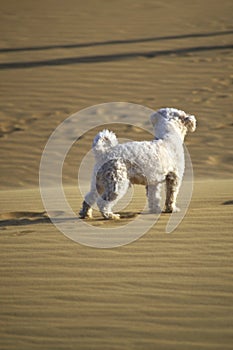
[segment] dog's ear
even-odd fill
[[[155,125],[156,124],[158,120],[161,116],[159,113],[155,112],[156,113],[153,113],[150,117],[151,122],[154,127]]]
[[[196,130],[196,120],[195,116],[191,115],[190,115],[186,117],[185,116],[184,122],[185,126],[186,126],[188,131],[193,132]]]

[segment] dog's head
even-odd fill
[[[189,131],[194,132],[196,128],[196,120],[195,116],[187,114],[184,111],[173,108],[162,108],[157,111],[151,115],[151,121],[155,129],[155,137],[161,139],[167,135],[175,132],[177,134],[184,140],[185,135]]]

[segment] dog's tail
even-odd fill
[[[97,134],[94,139],[93,142],[92,148],[94,153],[96,157],[100,156],[110,149],[118,144],[118,141],[116,135],[112,132],[106,129]]]

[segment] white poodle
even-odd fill
[[[90,192],[86,196],[79,214],[81,218],[92,217],[92,206],[96,202],[104,218],[109,219],[119,219],[121,215],[112,213],[113,207],[126,192],[131,184],[140,184],[146,186],[148,201],[150,212],[155,213],[161,212],[160,203],[160,195],[162,182],[166,182],[166,193],[165,212],[170,213],[180,210],[176,206],[176,199],[181,183],[184,171],[184,157],[183,142],[187,131],[195,132],[196,126],[196,120],[194,116],[187,114],[183,111],[172,108],[162,108],[151,115],[151,121],[154,127],[155,138],[153,141],[129,142],[120,145],[114,133],[108,130],[104,130],[97,134],[93,142],[93,151],[95,156],[96,162],[93,173]]]

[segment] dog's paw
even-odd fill
[[[92,209],[90,208],[87,210],[85,210],[81,209],[79,213],[79,218],[82,219],[88,218],[91,219],[93,218],[92,213]]]
[[[167,207],[166,209],[165,207],[164,213],[175,213],[180,212],[180,208],[176,207],[172,208],[171,207]]]
[[[120,218],[120,214],[108,213],[103,213],[104,218],[108,220],[119,220]]]
[[[180,212],[180,208],[176,207],[174,208],[172,208],[174,209],[171,211],[175,213]]]
[[[120,218],[120,214],[112,214],[111,217],[111,219],[115,220],[119,220]]]
[[[160,207],[156,207],[154,208],[150,208],[149,212],[152,214],[159,214],[163,211],[162,210]]]

